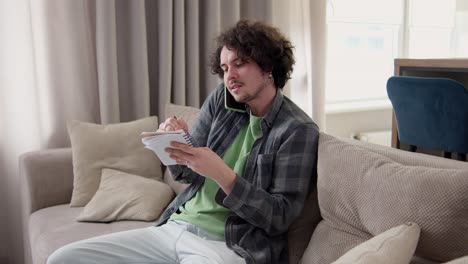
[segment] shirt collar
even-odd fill
[[[279,111],[282,104],[283,100],[284,97],[281,89],[277,87],[277,91],[275,97],[273,98],[273,102],[269,109],[263,118],[263,120],[269,128],[271,128],[273,124],[273,122],[277,115]],[[239,109],[239,112],[244,112],[242,113],[251,114],[251,110],[249,106],[245,104],[245,111]]]
[[[277,91],[269,110],[268,110],[263,119],[268,127],[271,128],[273,125],[273,123],[280,109],[283,102],[283,97],[284,97],[281,89],[277,87]]]

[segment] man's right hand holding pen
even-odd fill
[[[178,129],[188,130],[188,126],[186,122],[182,119],[178,118],[175,116],[174,116],[166,119],[165,122],[164,122],[160,124],[158,129],[157,132],[171,131],[180,130]]]

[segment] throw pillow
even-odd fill
[[[74,184],[70,206],[85,206],[92,198],[98,188],[102,169],[109,168],[158,180],[162,180],[162,174],[159,160],[151,150],[144,148],[140,135],[142,131],[155,131],[158,126],[158,121],[157,117],[149,117],[130,122],[116,124],[102,125],[76,121],[72,121],[68,122],[68,129],[71,142],[73,160]]]
[[[77,220],[80,221],[106,222],[121,220],[130,220],[155,221],[170,202],[174,196],[172,189],[166,184],[162,182],[110,169],[103,169],[99,188],[94,196],[91,200],[84,208]]]
[[[409,263],[417,246],[420,233],[420,227],[414,223],[408,223],[390,229],[378,235],[355,247],[342,256],[332,264],[373,264],[377,263],[386,264],[402,264]]]

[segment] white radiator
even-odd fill
[[[374,131],[372,132],[358,132],[352,135],[352,139],[353,138],[357,140],[364,141],[368,142],[385,146],[391,146],[391,131]]]

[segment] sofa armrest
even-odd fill
[[[40,209],[56,205],[70,203],[73,186],[73,169],[71,148],[63,148],[61,149],[52,149],[30,152],[24,154],[20,156],[19,163],[21,186],[23,209],[23,214],[27,216]]]

